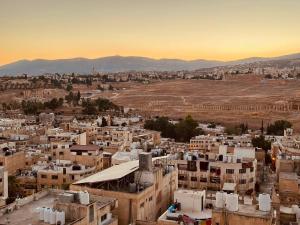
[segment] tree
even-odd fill
[[[22,197],[22,190],[18,182],[17,181],[15,176],[8,176],[8,195],[7,204],[9,204],[15,201],[16,198],[21,197]]]
[[[83,112],[84,114],[93,115],[97,114],[97,109],[93,103],[93,101],[92,103],[89,99],[85,101],[84,100],[82,105],[83,107]]]
[[[101,126],[102,127],[108,126],[107,120],[104,118],[106,117],[102,117],[102,121]]]
[[[277,120],[279,121],[275,121],[274,124],[270,124],[267,128],[267,134],[272,135],[280,135],[280,136],[284,135],[284,130],[288,128],[291,128],[292,126],[292,125],[289,121],[283,120]]]
[[[262,135],[258,136],[260,137],[256,137],[252,139],[252,145],[255,147],[261,148],[267,152],[267,151],[271,149],[271,142],[267,140],[264,139],[266,138]]]
[[[162,137],[171,138],[175,139],[176,141],[183,142],[189,142],[192,137],[199,135],[204,133],[202,129],[198,128],[198,123],[191,116],[187,116],[184,120],[180,120],[176,125],[170,123],[167,117],[159,117],[153,120],[147,120],[144,125],[144,129],[149,129],[159,131],[161,132]]]
[[[71,83],[69,83],[66,88],[66,89],[68,92],[72,91],[73,88]]]
[[[68,95],[65,96],[65,100],[69,103],[71,103],[72,102],[74,97],[73,96],[73,92],[69,92]]]
[[[75,99],[75,105],[79,105],[79,102],[81,98],[81,94],[80,91],[78,91]],[[74,101],[73,102],[74,104]]]
[[[211,123],[206,127],[208,128],[215,129],[216,128],[216,124],[215,123]]]

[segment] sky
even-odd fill
[[[300,52],[300,0],[295,0],[0,0],[0,65],[24,59],[55,59],[80,57],[93,58],[116,55],[129,56],[142,56],[156,58],[205,59],[223,60],[225,61],[257,56],[264,57],[276,56]]]

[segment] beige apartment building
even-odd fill
[[[96,167],[91,167],[80,164],[74,164],[70,161],[64,160],[57,160],[57,162],[41,168],[37,170],[37,189],[39,190],[47,188],[60,189],[67,189],[70,184],[83,178],[92,174],[96,171]]]
[[[65,192],[65,193],[58,195],[58,197],[55,201],[53,208],[57,210],[65,213],[65,217],[66,221],[73,221],[68,224],[77,225],[118,225],[118,218],[113,216],[112,215],[112,211],[116,209],[118,204],[117,200],[114,198],[109,198],[96,196],[92,196],[87,193],[77,192]],[[83,199],[80,195],[88,195],[83,197],[87,199]]]
[[[119,224],[123,225],[133,223],[138,220],[141,221],[154,221],[165,211],[172,200],[174,191],[177,189],[177,171],[174,167],[169,165],[167,157],[152,158],[150,153],[140,154],[140,160],[131,161],[114,166],[77,182],[71,185],[71,190],[85,190],[94,195],[109,197],[114,197],[118,199],[118,208],[115,212],[119,220]]]
[[[6,204],[6,200],[8,197],[8,174],[4,167],[0,167],[0,206],[4,206]]]
[[[12,150],[7,148],[3,148],[5,149],[0,150],[0,166],[3,166],[8,173],[8,175],[14,175],[16,174],[25,167],[25,152],[23,151]]]
[[[244,193],[244,194],[253,192],[255,188],[256,176],[256,159],[241,159],[239,160],[231,158],[234,156],[230,156],[228,161],[228,156],[222,156],[223,158],[217,157],[208,158],[210,157],[194,160],[177,160],[174,162],[177,166],[178,170],[178,187],[186,189],[211,190],[222,190],[226,191]],[[225,160],[224,157],[227,157]]]

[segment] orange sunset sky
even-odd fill
[[[274,56],[300,52],[300,0],[294,0],[163,0],[110,0],[106,1],[98,0],[0,0],[0,65],[23,59],[34,59],[39,58],[52,59],[81,57],[94,58],[113,55],[140,56],[159,58],[203,59],[230,60],[256,56]]]

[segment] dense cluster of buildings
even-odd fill
[[[194,224],[232,225],[245,224],[273,225],[278,224],[298,224],[300,216],[299,204],[300,200],[299,178],[300,168],[300,137],[293,134],[293,129],[287,129],[283,136],[265,136],[272,141],[272,149],[268,151],[253,147],[252,140],[258,132],[241,135],[228,135],[220,128],[210,130],[210,134],[193,137],[189,143],[178,143],[171,139],[161,137],[158,131],[147,130],[143,128],[143,118],[139,116],[114,116],[106,115],[95,119],[83,120],[44,113],[30,123],[21,118],[12,119],[4,117],[0,119],[0,224],[70,224],[74,225],[125,224],[149,225]],[[267,156],[271,156],[271,165],[266,160]],[[102,124],[105,118],[106,124]]]

